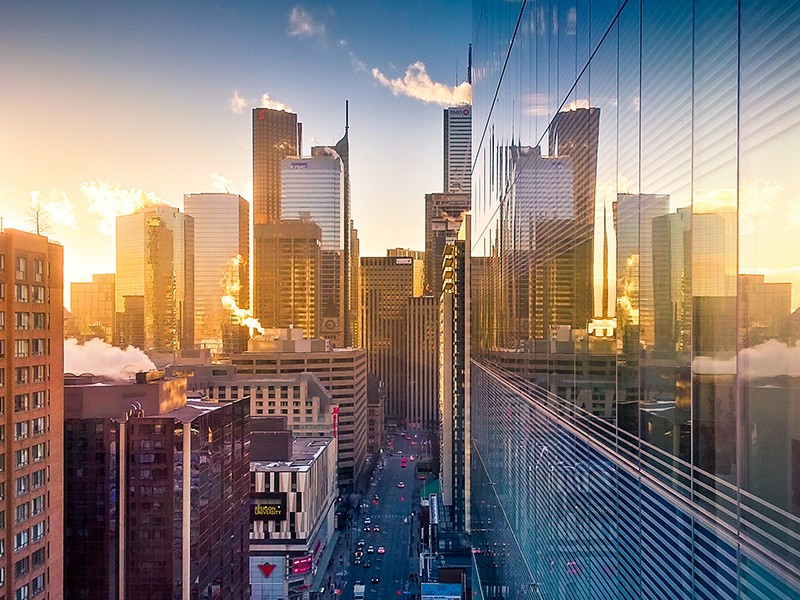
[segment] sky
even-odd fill
[[[64,244],[66,283],[91,279],[91,273],[114,272],[113,216],[126,213],[144,195],[182,208],[183,194],[222,190],[238,192],[251,201],[252,178],[250,108],[278,102],[297,113],[303,124],[304,152],[314,144],[334,144],[343,134],[345,99],[350,101],[350,129],[352,209],[364,256],[379,255],[396,246],[424,249],[424,193],[442,191],[442,107],[469,100],[469,86],[465,84],[470,25],[469,4],[455,0],[424,1],[266,2],[0,2],[0,131],[0,214],[6,227],[31,230],[28,210],[32,203],[44,206],[52,238]]]

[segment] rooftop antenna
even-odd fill
[[[349,130],[349,100],[346,100],[345,117],[345,132],[347,133]]]
[[[471,86],[472,82],[472,43],[469,44],[468,59],[467,81]]]

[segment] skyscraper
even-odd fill
[[[509,8],[500,0],[475,3],[474,60],[474,137],[479,140],[473,171],[470,381],[470,527],[478,597],[601,599],[629,598],[800,598],[800,443],[797,414],[800,398],[796,320],[799,313],[797,231],[786,222],[797,209],[791,192],[797,164],[792,142],[800,131],[796,98],[800,80],[800,38],[800,4],[783,2],[622,4],[608,12],[559,6],[548,12],[533,2]],[[605,206],[617,200],[609,245],[615,315],[593,304],[591,291],[603,285],[594,249],[598,251]],[[538,219],[518,201],[540,206],[549,197],[558,200],[559,212]],[[509,148],[541,148],[528,165],[510,163]],[[525,171],[535,167],[530,194],[521,188]],[[588,328],[592,314],[602,315],[604,328]],[[522,321],[556,325],[543,331]],[[773,48],[786,48],[782,61]]]
[[[256,295],[255,315],[265,328],[286,328],[292,326],[302,328],[311,337],[317,337],[320,327],[321,305],[321,228],[306,216],[302,219],[286,220],[273,224],[254,225],[254,255],[261,269],[258,277],[255,281]]]
[[[130,215],[116,217],[116,270],[115,299],[117,328],[116,345],[141,344],[140,349],[164,353],[172,353],[183,348],[192,348],[194,344],[194,220],[170,205],[150,205]]]
[[[345,290],[344,272],[347,266],[345,259],[345,233],[349,226],[345,221],[345,196],[343,164],[337,153],[329,148],[315,148],[316,156],[284,159],[281,164],[281,210],[284,219],[308,218],[319,226],[321,231],[320,296],[320,323],[319,336],[330,340],[338,347],[344,346],[344,330]]]
[[[245,350],[247,331],[222,303],[222,296],[230,296],[240,308],[250,309],[249,260],[250,249],[249,234],[249,204],[243,197],[234,194],[203,193],[184,195],[184,213],[194,219],[195,241],[195,345],[199,348],[209,348],[215,353],[239,352]]]
[[[298,122],[296,114],[286,111],[263,108],[257,108],[252,111],[253,156],[253,224],[275,223],[281,219],[281,160],[288,156],[299,156],[302,150],[302,125]]]
[[[438,340],[439,320],[438,299],[433,296],[419,296],[408,298],[408,315],[406,337],[406,366],[407,404],[404,417],[407,427],[435,430],[439,422],[438,415]]]
[[[64,557],[63,542],[64,447],[63,428],[63,248],[44,237],[12,229],[0,230],[0,399],[0,434],[0,461],[4,471],[1,488],[0,507],[3,517],[3,550],[0,562],[6,596],[19,598],[38,597],[63,598]]]
[[[472,106],[466,105],[462,106],[445,108],[443,121],[444,125],[444,171],[443,190],[445,194],[454,193],[462,193],[470,195],[471,189],[472,146],[471,142],[472,130]]]
[[[448,240],[456,237],[461,223],[462,213],[470,209],[470,195],[466,193],[433,193],[425,195],[425,267],[426,293],[437,295],[441,292],[441,262],[444,248]]]
[[[395,256],[361,258],[361,276],[362,304],[361,332],[367,355],[368,370],[384,381],[386,392],[386,418],[398,422],[405,420],[408,401],[406,351],[409,298],[422,296],[424,286],[423,259],[424,253],[399,249],[386,252]],[[401,255],[414,253],[417,257]]]
[[[72,282],[70,286],[70,308],[77,321],[77,326],[81,339],[85,340],[97,337],[109,343],[113,343],[115,328],[115,274],[93,274],[91,282]]]

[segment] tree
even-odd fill
[[[33,201],[26,214],[29,223],[34,232],[38,235],[44,235],[52,233],[52,228],[48,218],[48,214],[45,208],[40,202]]]

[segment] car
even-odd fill
[[[413,455],[412,454],[409,458],[410,461],[414,461],[415,459]]]
[[[376,577],[372,577],[370,581],[372,584],[376,584],[380,583],[380,581],[379,577],[375,576]]]
[[[377,550],[377,553],[381,555],[384,554],[385,554],[385,547],[381,546],[379,546]]]
[[[419,480],[425,480],[426,478],[427,477],[423,474],[420,474],[418,477]]]
[[[366,562],[363,564],[364,568],[369,568],[371,567],[371,563],[370,562]]]
[[[373,554],[375,550],[374,547],[375,546],[369,546],[366,552],[369,554]]]
[[[369,525],[365,525],[363,528],[364,533],[365,532],[369,532],[371,529]]]
[[[405,488],[405,484],[403,481],[399,481],[397,484],[397,486],[400,490],[401,489]]]
[[[356,558],[353,563],[353,564],[357,566],[357,565],[361,565],[361,560],[360,558]]]
[[[377,502],[378,500],[379,502],[379,497],[377,494],[373,496],[373,501]]]
[[[369,525],[371,522],[371,518],[368,517],[364,519],[364,523],[367,525]]]
[[[363,547],[365,544],[364,540],[359,540],[357,544],[358,547]]]
[[[354,558],[359,559],[363,557],[363,551],[359,550],[357,550],[354,554]]]
[[[407,464],[406,462],[402,462],[401,464],[401,468],[407,468]]]
[[[372,528],[373,533],[374,532],[380,532],[381,530],[380,526],[376,525]]]
[[[402,456],[403,453],[402,450],[398,450],[398,455]]]

